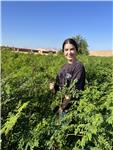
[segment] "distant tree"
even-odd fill
[[[89,54],[88,49],[88,44],[85,38],[84,38],[80,35],[75,36],[77,37],[72,37],[74,40],[75,38],[75,40],[78,44],[78,53],[80,54],[84,54],[88,55]]]

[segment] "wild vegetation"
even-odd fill
[[[113,75],[112,71],[113,67],[113,57],[106,58],[102,57],[94,57],[83,55],[77,58],[84,64],[86,71],[86,81],[85,90],[82,92],[73,89],[73,85],[68,89],[65,87],[55,95],[52,94],[49,89],[49,83],[55,80],[56,75],[61,67],[65,62],[65,58],[61,55],[53,55],[43,56],[39,55],[14,53],[8,50],[3,50],[2,53],[1,69],[2,73],[1,86],[1,96],[2,100],[1,104],[2,118],[1,122],[2,146],[2,150],[9,150],[7,149],[16,150],[48,150],[52,149],[57,150],[113,150]],[[73,95],[73,105],[69,108],[67,112],[63,118],[58,117],[54,112],[54,108],[60,104],[62,100],[62,97],[67,93]]]

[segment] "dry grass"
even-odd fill
[[[106,57],[113,56],[113,51],[90,51],[89,54],[91,56],[105,56]]]

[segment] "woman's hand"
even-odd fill
[[[53,81],[52,84],[51,82],[49,86],[50,90],[51,90],[55,89],[54,88],[55,83]]]
[[[61,107],[60,107],[57,112],[58,114],[62,114],[63,110]]]
[[[65,95],[65,100],[70,100],[70,96],[69,95]]]
[[[53,92],[51,93],[55,93],[55,87],[54,89],[55,83],[53,81],[51,84],[50,82],[49,89]]]

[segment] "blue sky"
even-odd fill
[[[88,1],[78,1],[80,2],[74,1],[47,1],[17,1],[3,1],[2,4],[2,45],[17,46],[17,47],[36,48],[43,47],[48,48],[61,48],[63,42],[66,38],[75,36],[79,34],[87,40],[89,46],[89,50],[109,50],[113,49],[113,38],[112,40],[113,32],[113,10],[112,12],[113,6],[113,1],[106,2],[108,1],[94,1],[96,2]]]

